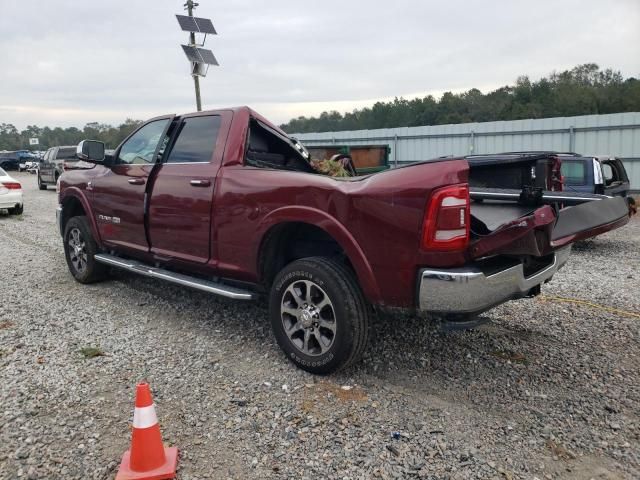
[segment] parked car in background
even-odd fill
[[[76,151],[76,146],[56,146],[47,150],[39,167],[38,176],[38,183],[40,190],[46,190],[48,185],[55,185],[60,175],[64,172],[66,168],[71,167],[78,162]]]
[[[19,215],[23,213],[23,198],[22,187],[19,181],[8,175],[6,171],[0,168],[0,209],[7,209],[9,213]]]
[[[27,171],[31,173],[35,173],[39,168],[40,163],[41,159],[33,155],[30,159],[23,159],[19,165],[18,172]]]
[[[583,156],[579,154],[569,153],[571,154],[559,154],[562,161],[561,171],[567,191],[572,191],[601,194],[612,196],[619,196],[628,197],[630,186],[629,179],[622,161],[618,157],[606,156]]]
[[[612,156],[591,156],[570,152],[536,151],[529,152],[510,152],[504,155],[524,155],[543,154],[556,156],[561,162],[560,170],[562,177],[564,191],[624,197],[629,205],[631,213],[635,213],[637,209],[634,198],[630,194],[630,182],[623,163],[619,158]]]
[[[34,174],[38,173],[41,161],[43,161],[40,159],[36,159],[36,160],[28,162],[26,162],[25,167],[26,165],[26,169],[29,173]]]
[[[26,150],[20,150],[16,151],[0,152],[0,168],[2,168],[6,171],[7,170],[20,170],[20,164],[25,162],[34,158],[30,152]]]

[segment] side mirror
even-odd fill
[[[78,144],[76,152],[78,159],[86,161],[96,163],[100,163],[104,162],[105,156],[105,145],[103,142],[92,140],[83,140]]]

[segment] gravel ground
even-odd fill
[[[165,442],[180,447],[179,478],[453,478],[546,478],[605,479],[640,478],[640,327],[640,218],[620,230],[577,245],[568,264],[536,299],[515,301],[489,312],[492,322],[474,331],[444,334],[423,318],[389,314],[374,321],[375,336],[363,362],[351,370],[328,377],[315,377],[289,365],[270,334],[264,305],[237,303],[119,272],[111,280],[90,286],[77,285],[68,274],[55,224],[55,191],[37,191],[35,176],[17,174],[25,186],[25,212],[21,218],[0,216],[0,478],[114,478],[121,455],[128,447],[135,383],[145,378],[152,385]],[[81,351],[91,346],[104,353],[89,359]],[[584,300],[589,303],[571,303],[556,297]]]

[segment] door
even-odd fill
[[[54,157],[56,148],[55,147],[47,150],[44,157],[39,170],[41,180],[45,182],[53,182],[54,176],[53,171],[54,167],[51,161]]]
[[[149,218],[148,223],[151,252],[160,257],[177,259],[198,263],[207,263],[211,257],[212,226],[211,221],[215,179],[222,160],[226,138],[232,113],[223,111],[220,115],[198,115],[185,117],[175,126],[170,145],[154,176],[149,205]]]
[[[106,244],[134,251],[148,252],[149,247],[145,230],[145,203],[147,182],[154,167],[159,150],[166,140],[166,133],[173,116],[168,116],[150,121],[133,133],[119,148],[115,153],[113,163],[107,168],[102,166],[102,173],[98,175],[88,184],[87,189],[91,191],[92,202],[97,225],[102,239]]]
[[[625,196],[630,187],[629,181],[623,163],[618,159],[610,159],[602,162],[602,169],[605,186],[605,194],[612,196],[620,195]]]

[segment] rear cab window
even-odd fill
[[[77,161],[78,159],[76,153],[76,148],[72,147],[68,147],[64,148],[60,147],[58,150],[56,157],[57,160],[73,161]]]
[[[561,169],[561,173],[564,178],[564,183],[568,185],[586,185],[586,166],[584,161],[576,160],[570,160],[562,159]]]

